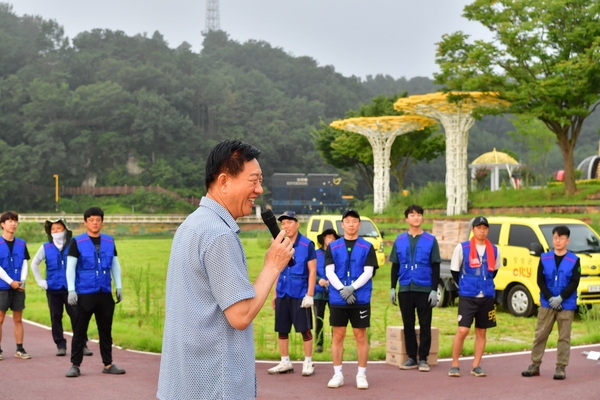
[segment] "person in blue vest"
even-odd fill
[[[325,310],[328,304],[328,298],[329,282],[327,279],[325,269],[325,253],[330,243],[340,237],[334,229],[330,228],[324,230],[321,234],[317,235],[317,240],[319,247],[316,251],[317,263],[316,280],[314,301],[316,347],[315,352],[322,353],[323,351],[324,338],[323,329],[325,314]]]
[[[22,318],[22,314],[25,307],[25,284],[28,268],[29,253],[25,241],[14,236],[19,224],[18,215],[15,211],[8,211],[0,214],[0,226],[3,231],[0,241],[0,342],[2,337],[2,332],[1,328],[5,319],[6,313],[9,308],[11,309],[13,314],[14,334],[16,345],[15,357],[22,359],[30,359],[31,357],[25,350],[23,346],[24,334],[24,330]],[[0,360],[2,360],[2,350],[0,347]]]
[[[458,327],[452,345],[452,364],[448,373],[450,377],[460,377],[459,358],[466,338],[474,321],[475,325],[474,358],[472,364],[471,374],[477,377],[485,377],[486,373],[480,365],[485,348],[487,328],[496,327],[495,298],[495,287],[493,279],[501,265],[501,257],[498,248],[488,240],[489,224],[486,218],[480,215],[472,220],[472,238],[468,241],[457,244],[451,259],[451,273],[458,286],[459,297],[458,312]]]
[[[299,232],[299,222],[294,211],[285,211],[278,219],[287,236],[293,244],[294,251],[294,258],[280,274],[275,289],[273,300],[273,306],[275,310],[275,330],[278,334],[278,342],[281,355],[281,363],[267,370],[269,374],[281,374],[293,372],[293,365],[290,360],[289,353],[289,334],[293,324],[295,331],[302,333],[305,357],[302,370],[302,376],[309,376],[314,374],[314,366],[312,362],[312,349],[313,339],[311,331],[312,327],[312,308],[314,304],[314,293],[316,281],[316,255],[314,243]]]
[[[414,204],[407,207],[404,213],[409,230],[397,236],[388,260],[392,263],[391,274],[391,280],[390,301],[396,306],[396,286],[399,281],[400,287],[398,294],[399,305],[403,323],[405,348],[409,359],[398,368],[405,370],[417,369],[422,372],[430,372],[430,367],[427,361],[431,346],[431,332],[432,308],[436,306],[438,301],[437,288],[440,277],[440,266],[441,260],[439,247],[436,237],[422,230],[422,226],[424,209],[420,206]],[[415,325],[415,312],[418,316],[420,330],[418,343],[416,338]],[[417,355],[419,359],[417,364]]]
[[[67,342],[64,336],[62,320],[65,309],[71,321],[71,326],[75,327],[76,308],[68,303],[68,295],[66,275],[66,264],[69,246],[72,237],[72,233],[63,217],[53,220],[45,220],[44,227],[49,242],[42,244],[32,261],[31,268],[38,285],[45,290],[50,312],[52,337],[57,347],[57,356],[66,356],[67,350]],[[46,279],[42,278],[39,266],[44,260],[46,265]],[[94,355],[86,345],[84,349],[84,356]]]
[[[563,225],[555,227],[552,231],[553,250],[541,254],[537,275],[537,283],[540,289],[540,300],[541,306],[538,310],[537,322],[531,355],[532,364],[522,373],[522,377],[540,376],[540,367],[545,350],[546,344],[555,322],[558,327],[557,360],[553,379],[562,380],[566,378],[565,370],[569,362],[570,353],[571,328],[577,305],[577,290],[581,275],[580,260],[573,252],[566,250],[570,240],[570,229]]]
[[[359,236],[360,216],[356,210],[348,210],[343,213],[341,226],[343,230],[343,237],[331,243],[326,252],[326,275],[330,283],[329,297],[330,309],[330,325],[333,329],[332,354],[334,373],[327,386],[331,388],[337,388],[344,385],[344,378],[342,367],[344,344],[348,322],[351,323],[357,349],[358,367],[356,378],[356,385],[358,389],[369,389],[366,373],[369,349],[367,329],[370,325],[371,309],[370,305],[372,289],[372,278],[378,266],[375,250],[372,244]]]
[[[65,377],[79,377],[80,371],[90,318],[94,316],[97,324],[101,358],[104,365],[101,373],[121,375],[126,371],[112,363],[112,326],[115,303],[112,294],[112,279],[115,283],[117,304],[122,300],[121,269],[114,240],[111,236],[101,233],[103,223],[104,213],[100,207],[90,207],[84,213],[84,224],[87,232],[73,238],[69,246],[66,274],[68,290],[68,302],[73,306],[77,306],[77,310],[71,348],[71,366]]]

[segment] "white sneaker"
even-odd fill
[[[365,375],[357,375],[356,378],[356,385],[358,389],[368,389],[369,386],[368,383],[367,379]]]
[[[305,361],[303,362],[302,375],[305,376],[309,376],[313,374],[314,374],[314,366],[312,362]]]
[[[268,373],[271,374],[280,374],[293,373],[293,366],[291,362],[289,361],[282,361],[277,365],[269,369],[268,368]]]
[[[344,385],[344,378],[342,373],[335,373],[331,379],[329,381],[327,385],[330,388],[336,388],[340,387]]]

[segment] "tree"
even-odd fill
[[[477,0],[464,8],[463,16],[472,21],[479,21],[494,34],[494,39],[488,42],[481,40],[469,42],[469,36],[461,32],[444,35],[438,46],[436,62],[440,65],[441,72],[435,75],[436,82],[452,90],[474,90],[496,92],[511,103],[507,111],[516,114],[529,114],[541,120],[555,135],[563,156],[565,193],[572,194],[576,191],[573,152],[584,121],[598,106],[600,97],[600,2],[585,0]]]
[[[515,127],[516,131],[509,131],[508,134],[515,140],[523,144],[529,156],[526,164],[524,180],[527,183],[530,179],[529,172],[531,169],[531,163],[541,162],[541,174],[543,178],[543,184],[546,180],[546,170],[549,153],[554,143],[554,134],[539,120],[526,115],[517,115],[512,120]]]

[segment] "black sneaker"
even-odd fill
[[[109,368],[103,368],[102,372],[108,374],[115,374],[119,375],[121,374],[125,374],[126,372],[125,370],[120,368],[113,364],[111,364]]]
[[[92,356],[93,354],[93,353],[86,345],[83,350],[83,355],[86,356]]]
[[[65,348],[58,348],[56,355],[57,356],[66,356],[67,352]]]
[[[73,365],[68,371],[65,376],[68,377],[78,377],[80,374],[80,370],[78,366]]]
[[[417,363],[414,359],[410,358],[408,358],[408,359],[405,363],[400,365],[399,368],[403,370],[417,369],[418,368],[418,364]]]

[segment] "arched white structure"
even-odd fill
[[[394,105],[395,110],[431,117],[439,121],[444,127],[446,135],[446,177],[447,215],[459,215],[467,212],[468,196],[467,173],[467,150],[469,129],[474,125],[473,108],[487,108],[509,103],[499,99],[493,94],[478,92],[455,92],[449,93],[437,92],[423,95],[415,95],[398,99]]]
[[[391,163],[390,158],[392,146],[396,137],[403,134],[424,129],[429,126],[436,124],[436,120],[420,116],[403,115],[401,116],[363,117],[334,121],[329,125],[335,129],[344,130],[360,134],[367,138],[372,148],[374,163],[374,180],[373,184],[374,194],[374,212],[378,214],[382,212],[389,202],[390,194],[390,169]]]

